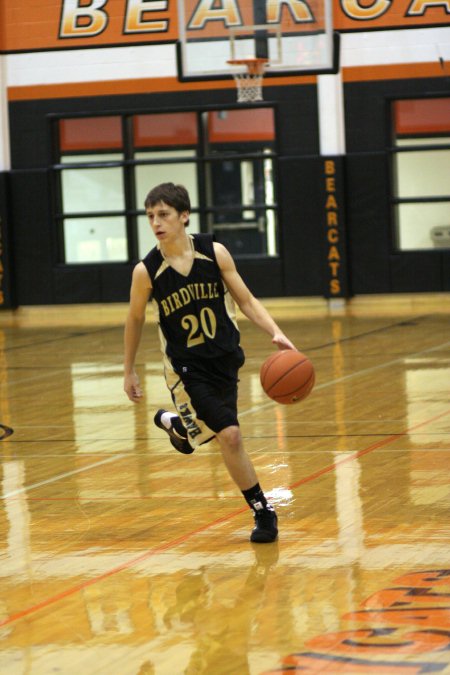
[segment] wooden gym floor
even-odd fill
[[[265,675],[279,673],[370,673],[380,675],[450,672],[450,295],[359,297],[344,305],[313,299],[270,300],[265,303],[298,348],[308,354],[316,367],[317,385],[308,400],[290,407],[273,404],[260,390],[258,368],[272,348],[269,339],[246,321],[240,320],[247,360],[241,374],[240,403],[242,432],[263,486],[279,509],[280,537],[276,544],[253,546],[247,541],[253,521],[237,489],[231,484],[213,442],[186,457],[176,452],[152,422],[155,409],[170,406],[162,372],[154,323],[149,319],[138,363],[146,400],[134,407],[122,391],[122,327],[127,305],[25,308],[0,313],[1,452],[0,565],[0,674],[5,675],[94,674],[123,675]]]

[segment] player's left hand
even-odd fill
[[[280,332],[275,334],[272,339],[272,343],[277,346],[279,350],[291,349],[297,351],[297,349],[294,345],[284,334]]]

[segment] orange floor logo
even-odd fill
[[[361,608],[342,617],[346,621],[362,623],[362,627],[321,635],[310,640],[305,644],[306,650],[299,653],[293,653],[284,658],[281,667],[268,671],[264,675],[300,673],[307,675],[315,673],[393,675],[419,675],[423,673],[439,673],[447,670],[450,664],[450,569],[412,572],[394,580],[393,586],[376,593],[363,602]]]

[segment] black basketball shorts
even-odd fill
[[[164,363],[165,369],[165,378],[177,411],[187,430],[190,444],[195,447],[212,439],[217,433],[230,426],[239,425],[237,409],[238,385],[238,372],[245,360],[243,351],[240,347],[237,351],[223,355],[218,358],[189,359],[183,360],[165,357]]]

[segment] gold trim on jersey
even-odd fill
[[[198,282],[188,283],[158,302],[155,298],[151,299],[157,322],[160,346],[163,357],[164,377],[179,416],[188,433],[189,442],[194,448],[212,439],[216,435],[202,420],[198,418],[197,413],[180,377],[175,371],[171,361],[167,354],[167,341],[161,328],[160,321],[163,315],[167,316],[178,309],[188,305],[192,301],[219,298],[220,281],[212,282]],[[224,294],[223,298],[225,313],[238,331],[234,301],[223,279],[221,279]],[[214,259],[194,249],[194,238],[189,234],[194,259],[205,260],[214,264]],[[162,255],[163,260],[155,276],[155,280],[165,271],[170,268],[158,243],[157,247]],[[189,326],[192,336],[199,325],[193,323]],[[207,329],[212,330],[211,325],[207,324]],[[186,315],[185,319],[189,319],[190,315]],[[196,318],[192,316],[192,322]]]
[[[224,291],[224,295],[223,299],[226,313],[234,325],[239,332],[239,327],[237,322],[236,315],[235,303],[233,298],[228,288],[223,280],[222,281]]]
[[[165,271],[170,267],[170,266],[164,258],[163,261],[161,265],[157,271],[154,278],[155,278],[155,280]]]
[[[206,260],[213,263],[214,262],[213,259],[212,259],[204,254],[201,253],[197,251],[195,251],[194,254],[194,259],[199,259]]]
[[[210,262],[214,263],[214,260],[206,255],[200,252],[195,249],[195,248],[194,238],[192,234],[188,235],[193,253],[194,253],[194,259],[197,259],[206,260]]]
[[[195,249],[194,238],[192,235],[188,235],[188,238],[193,255],[193,260],[205,260],[214,264],[214,260],[208,256],[200,252]],[[157,242],[156,247],[159,251],[163,259],[162,263],[155,275],[155,280],[169,268],[175,269],[167,262],[166,257],[161,247],[160,242]]]
[[[198,418],[197,413],[179,375],[175,372],[170,359],[165,352],[163,360],[166,384],[171,393],[177,412],[188,434],[188,439],[191,446],[195,448],[200,445],[212,439],[216,434],[206,425],[204,421]],[[166,342],[162,336],[162,343]]]
[[[163,368],[166,385],[170,392],[178,414],[187,430],[189,437],[189,442],[194,448],[212,439],[216,435],[204,422],[197,417],[196,411],[179,375],[175,371],[171,361],[167,354],[167,341],[164,335],[159,322],[159,309],[157,301],[153,299],[152,304],[157,321],[160,348],[163,356]]]
[[[167,261],[164,256],[160,249],[160,252],[163,257],[163,261],[160,266],[156,273],[154,278],[155,280],[168,269],[174,269]],[[214,263],[213,259],[197,251],[194,250],[193,261],[198,260],[205,260],[209,262]],[[186,277],[189,276],[190,272]],[[181,275],[184,276],[186,275]]]

